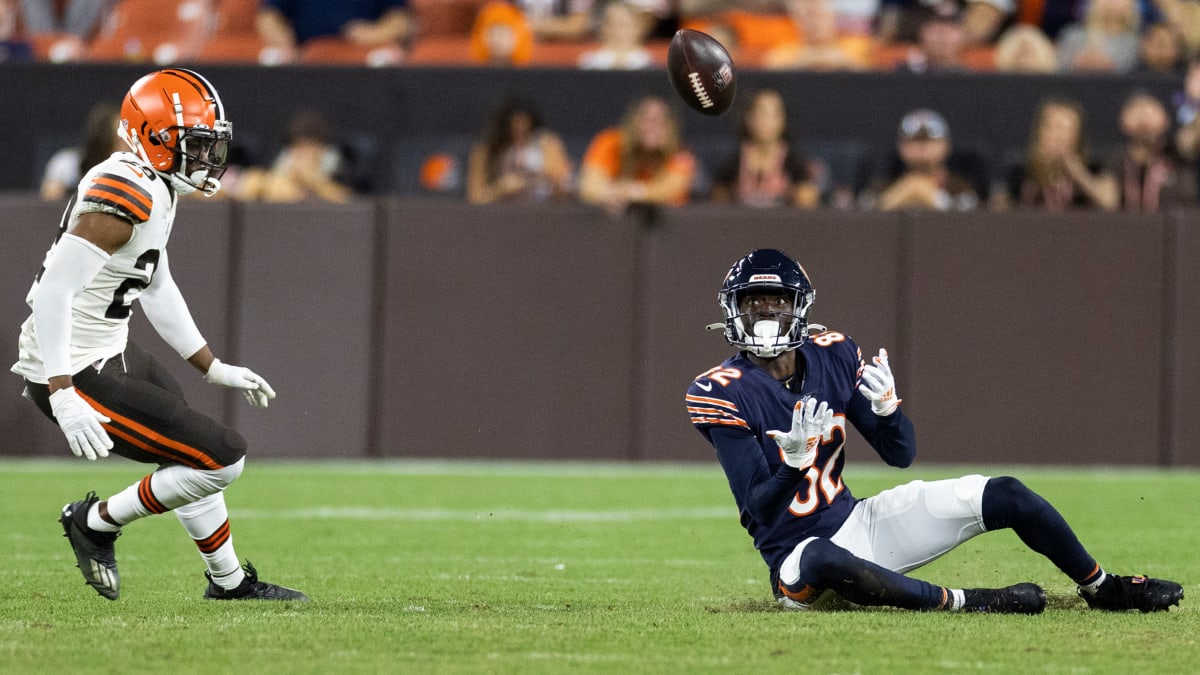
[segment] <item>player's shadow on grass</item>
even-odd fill
[[[792,611],[785,609],[772,599],[756,599],[737,600],[722,606],[705,606],[704,611],[710,614],[735,614]],[[825,612],[903,612],[907,610],[890,607],[864,607],[855,605],[831,593],[821,599],[810,611]],[[1046,610],[1077,610],[1086,607],[1081,599],[1073,594],[1047,593]]]

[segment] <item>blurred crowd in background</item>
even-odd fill
[[[431,156],[421,171],[431,193],[443,187],[472,202],[578,200],[618,212],[634,204],[677,205],[700,200],[758,206],[862,208],[1001,209],[1024,206],[1147,211],[1198,202],[1200,125],[1200,0],[407,0],[0,0],[0,62],[244,63],[265,66],[336,64],[376,67],[455,66],[510,68],[648,69],[664,67],[668,40],[680,27],[707,31],[729,48],[739,68],[764,70],[1061,73],[1149,73],[1179,79],[1178,94],[1168,101],[1131,89],[1114,123],[1125,137],[1122,147],[1095,151],[1088,142],[1087,112],[1070,98],[1048,98],[1030,115],[1028,144],[1018,157],[986,157],[955,145],[953,131],[938,110],[919,108],[881,124],[895,125],[897,143],[885,159],[857,169],[854,181],[834,181],[826,158],[807,156],[789,134],[784,98],[773,90],[741,91],[735,111],[737,137],[727,157],[699,160],[691,151],[674,103],[653,95],[631,101],[626,115],[597,133],[575,157],[530,101],[514,99],[498,103],[460,167],[447,157]],[[298,111],[279,155],[262,166],[234,166],[224,193],[235,199],[343,201],[370,187],[356,184],[346,155],[321,113]],[[62,199],[85,168],[113,150],[114,108],[97,105],[78,144],[56,154],[47,165],[41,191],[46,199]]]
[[[639,69],[664,64],[667,40],[681,27],[707,31],[729,48],[740,67],[815,70],[902,69],[918,71],[952,69],[1046,72],[1056,71],[1179,72],[1200,47],[1200,2],[1193,0],[513,0],[51,0],[0,0],[1,60],[75,61],[236,62],[276,65],[288,63],[352,63],[372,66],[437,64],[552,65],[597,69]]]

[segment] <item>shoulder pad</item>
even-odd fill
[[[81,186],[81,201],[101,205],[114,210],[120,216],[136,224],[144,222],[149,219],[153,206],[153,198],[148,183],[154,179],[154,174],[144,167],[122,159],[115,161],[107,161],[99,165],[88,174]]]

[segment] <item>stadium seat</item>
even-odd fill
[[[390,66],[398,65],[406,59],[400,46],[364,47],[333,37],[322,37],[310,40],[302,45],[298,62],[305,64],[330,64],[347,65]]]
[[[149,61],[160,65],[195,59],[212,33],[213,0],[121,0],[104,20],[99,32],[88,48],[87,59],[94,61]]]
[[[409,10],[416,21],[420,31],[418,42],[426,39],[445,36],[467,36],[470,32],[477,13],[488,0],[410,0]]]
[[[69,33],[54,33],[31,34],[26,38],[33,52],[34,59],[41,62],[62,63],[77,61],[83,58],[87,50],[86,44],[76,35]]]
[[[256,19],[259,7],[259,0],[216,0],[216,26],[214,35],[204,46],[196,59],[203,62],[230,62],[271,64],[271,54],[263,51],[265,45],[257,32]]]
[[[421,38],[415,41],[407,56],[406,62],[411,65],[450,65],[455,66],[476,65],[470,54],[471,39],[468,34],[461,35],[439,35]]]

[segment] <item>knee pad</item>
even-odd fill
[[[219,489],[223,489],[239,477],[244,469],[245,460],[244,455],[235,462],[218,470],[208,471],[202,473],[211,474],[215,485],[219,485]]]
[[[813,539],[805,549],[799,561],[799,569],[800,577],[810,584],[826,587],[828,578],[838,575],[840,571],[846,569],[847,562],[853,557],[850,552],[827,539]]]
[[[989,530],[1001,529],[1012,527],[1019,517],[1022,508],[1035,494],[1017,478],[1008,476],[990,478],[983,492],[983,518],[985,527]]]

